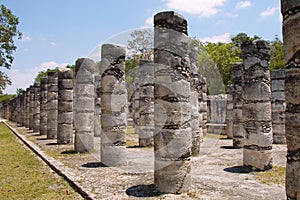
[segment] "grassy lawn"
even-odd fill
[[[74,191],[64,179],[53,172],[29,150],[21,144],[13,133],[2,123],[0,123],[0,195],[0,199],[83,199],[79,194]]]

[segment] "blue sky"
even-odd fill
[[[251,36],[256,35],[260,36],[264,39],[271,40],[277,35],[281,38],[281,29],[280,0],[111,0],[107,1],[101,0],[45,0],[41,1],[35,0],[0,0],[0,3],[12,10],[13,14],[19,17],[20,22],[19,28],[24,34],[22,40],[16,40],[17,50],[14,54],[15,59],[11,70],[5,71],[13,81],[13,85],[8,87],[4,93],[15,93],[16,88],[26,88],[33,83],[34,79],[38,72],[50,68],[61,67],[67,64],[74,64],[76,59],[80,57],[86,57],[100,44],[108,40],[107,39],[124,32],[145,27],[152,27],[153,15],[158,12],[166,10],[173,10],[183,15],[188,21],[189,35],[204,41],[210,41],[215,42],[220,41],[225,42],[230,40],[230,37],[235,35],[240,32],[244,32]]]

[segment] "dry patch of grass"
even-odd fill
[[[285,185],[285,180],[286,168],[281,166],[274,166],[273,168],[267,171],[261,172],[254,172],[254,173],[256,177],[261,183],[266,184],[272,184]]]
[[[57,175],[52,171],[30,151],[21,144],[16,137],[4,124],[0,123],[0,150],[1,154],[0,159],[0,199],[83,199],[79,194],[75,192],[71,186],[61,177]]]

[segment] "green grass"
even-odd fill
[[[77,193],[76,193],[64,179],[53,172],[32,153],[24,145],[20,143],[16,137],[4,124],[0,123],[0,195],[0,199],[84,199]]]
[[[275,166],[271,169],[263,172],[254,172],[254,173],[259,181],[264,184],[272,184],[285,185],[285,180],[286,168],[281,166]]]

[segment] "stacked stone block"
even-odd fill
[[[27,88],[25,93],[26,95],[25,102],[26,100],[25,107],[25,120],[24,118],[25,122],[25,127],[28,128],[29,128],[30,116],[30,90],[31,89]]]
[[[288,200],[296,200],[300,199],[300,124],[300,60],[300,12],[300,0],[281,0],[281,11],[283,18],[283,42],[284,46],[286,70],[285,71],[285,90],[286,108],[285,129],[287,148],[286,182],[286,192]]]
[[[244,76],[243,93],[242,91],[243,101],[242,111],[243,117],[243,122],[245,131],[243,155],[243,162],[244,166],[250,166],[256,170],[266,170],[272,168],[272,145],[273,141],[272,132],[271,105],[270,73],[269,69],[270,53],[270,48],[268,42],[261,40],[256,40],[258,41],[243,43],[242,46],[243,70]]]
[[[233,90],[233,147],[236,148],[243,148],[244,144],[244,140],[245,130],[243,124],[243,115],[242,110],[243,100],[242,96],[243,84],[243,63],[234,63],[232,66],[232,70]]]
[[[152,61],[148,60],[141,60],[139,66],[139,73],[140,71],[138,93],[139,100],[138,104],[139,104],[138,112],[135,113],[139,115],[138,116],[135,127],[135,131],[139,136],[139,147],[153,146],[154,144],[153,140],[154,128],[154,65]]]
[[[76,78],[74,92],[75,92],[74,101],[74,115],[75,137],[75,144],[74,142],[76,152],[91,152],[94,148],[94,133],[95,97],[95,93],[94,78],[96,71],[96,66],[93,60],[86,58],[81,58],[76,61]]]
[[[126,113],[127,103],[127,94],[125,82],[125,54],[126,52],[124,48],[116,45],[108,44],[103,44],[101,52],[101,70],[100,68],[101,76],[101,125],[102,129],[101,138],[101,162],[107,166],[121,166],[126,164],[126,139],[127,117]]]
[[[190,119],[191,121],[190,88],[190,67],[188,51],[187,20],[175,12],[170,11],[158,13],[154,17],[154,25],[155,29],[154,36],[154,55],[155,77],[155,131],[154,140],[155,160],[154,183],[157,190],[168,193],[180,193],[187,192],[191,186],[191,155],[192,137]]]
[[[43,77],[42,79],[41,77],[40,90],[40,131],[39,129],[40,135],[46,135],[47,133],[47,87],[48,79],[47,77]]]
[[[33,130],[34,132],[38,132],[40,129],[40,85],[39,83],[35,83],[34,86],[34,102],[33,119]]]
[[[276,144],[284,144],[286,143],[285,132],[285,110],[286,108],[284,88],[285,74],[284,70],[273,70],[271,75],[272,85],[272,118],[273,138],[273,143]]]
[[[233,87],[232,85],[228,85],[226,90],[227,94],[227,99],[226,120],[226,132],[227,138],[233,139]]]
[[[34,98],[35,94],[34,91],[34,87],[32,84],[29,88],[30,92],[30,96],[29,99],[30,97],[29,101],[30,99],[29,107],[30,105],[29,110],[29,129],[33,130],[34,128],[33,129],[34,125],[34,117],[35,103]]]
[[[199,112],[199,128],[200,130],[202,127],[202,131],[203,137],[205,137],[207,133],[207,129],[208,113],[207,96],[207,86],[205,77],[203,77],[200,73],[198,76],[199,83],[198,88],[198,94]]]
[[[94,136],[96,137],[100,137],[101,135],[101,99],[100,95],[101,85],[101,76],[99,75],[95,75],[95,110],[94,127]]]
[[[49,72],[48,75],[47,94],[47,139],[56,139],[57,137],[57,124],[58,104],[58,72]]]
[[[189,52],[190,66],[190,80],[191,92],[190,96],[191,108],[191,123],[192,141],[192,146],[191,150],[192,152],[192,156],[198,156],[200,153],[200,145],[202,141],[203,137],[202,128],[202,120],[201,123],[201,127],[200,125],[199,114],[200,116],[199,109],[199,98],[198,87],[199,81],[198,76],[199,78],[198,59],[198,49],[195,47],[191,47]]]
[[[73,142],[73,70],[69,68],[67,68],[59,70],[58,75],[58,112],[57,123],[58,121],[57,128],[57,143],[60,144],[68,144],[72,142]]]

